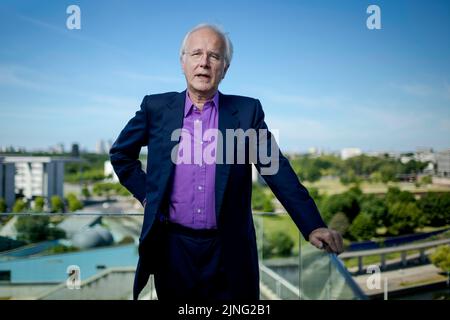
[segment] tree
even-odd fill
[[[59,212],[63,212],[64,210],[64,205],[63,201],[60,196],[56,195],[55,195],[51,197],[51,212],[54,213]]]
[[[386,202],[388,206],[398,202],[402,202],[406,203],[411,202],[415,202],[415,199],[413,194],[407,191],[402,191],[397,187],[389,187],[387,192],[386,195]]]
[[[355,171],[352,169],[350,169],[340,176],[340,180],[342,184],[347,185],[351,184],[352,183],[359,183],[361,180],[358,175],[356,175]]]
[[[388,209],[386,204],[384,200],[372,194],[368,194],[361,197],[360,203],[361,207],[361,211],[362,211],[368,214],[376,225],[378,227],[385,227],[388,220]]]
[[[424,218],[424,223],[427,225],[436,226],[436,227],[450,224],[450,192],[442,193],[437,193],[429,192],[421,198],[418,202],[419,208],[422,210]]]
[[[375,222],[371,219],[370,215],[364,212],[360,212],[354,220],[351,225],[349,229],[350,234],[354,239],[361,240],[369,240],[376,235],[376,230],[377,226]]]
[[[390,181],[396,181],[396,180],[395,176],[397,172],[396,167],[392,164],[387,163],[382,165],[379,171],[381,175],[381,179],[383,183],[386,183]]]
[[[382,174],[378,171],[371,173],[369,179],[372,183],[375,183],[382,182],[383,178],[382,180]]]
[[[436,248],[435,252],[430,255],[430,258],[433,264],[445,272],[450,273],[450,246],[446,245],[442,246],[440,246]]]
[[[355,218],[360,211],[359,201],[358,200],[359,196],[355,189],[339,194],[332,195],[324,199],[321,203],[321,210],[324,220],[329,222],[335,213],[339,212],[343,212],[347,217],[350,223]]]
[[[396,202],[388,207],[389,213],[389,219],[388,232],[393,235],[405,234],[412,233],[414,229],[423,225],[421,222],[422,218],[422,211],[420,210],[415,202]]]

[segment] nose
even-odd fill
[[[202,54],[199,64],[201,65],[199,66],[205,67],[209,67],[210,63],[208,54],[207,53],[203,53],[205,54]]]

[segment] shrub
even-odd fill
[[[117,243],[120,244],[128,244],[135,243],[135,241],[133,237],[128,235],[124,237]]]
[[[77,198],[75,194],[71,193],[70,192],[67,196],[67,200],[69,209],[69,211],[75,211],[79,210],[83,208],[83,205],[81,201]]]
[[[58,212],[63,212],[64,210],[64,205],[63,201],[60,196],[56,195],[55,195],[51,197],[51,212],[55,213]]]
[[[12,211],[14,213],[21,213],[26,211],[26,203],[21,199],[17,199],[14,204]]]
[[[36,197],[34,200],[34,211],[38,213],[43,212],[44,210],[45,201],[43,197]]]
[[[2,213],[6,212],[7,208],[6,201],[2,198],[0,198],[0,212]]]
[[[63,238],[65,237],[65,232],[59,228],[55,228],[50,226],[50,220],[48,216],[40,216],[30,217],[19,217],[15,225],[15,227],[18,233],[17,239],[30,243],[48,240],[53,240]]]
[[[286,234],[282,232],[276,232],[268,236],[264,235],[263,254],[264,258],[275,256],[290,256],[294,245],[294,241]]]
[[[450,246],[446,245],[436,248],[435,252],[430,255],[430,258],[433,264],[445,272],[450,272]]]

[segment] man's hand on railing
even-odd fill
[[[326,250],[329,253],[334,253],[339,254],[344,251],[343,245],[343,241],[342,237],[340,233],[334,230],[326,228],[319,228],[312,231],[309,236],[309,242],[317,248]]]

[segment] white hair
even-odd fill
[[[201,23],[203,24],[199,24],[192,29],[188,32],[186,34],[182,42],[180,50],[180,59],[182,59],[184,54],[185,54],[185,49],[187,41],[190,35],[194,32],[201,29],[207,28],[212,30],[218,34],[223,39],[225,46],[225,52],[224,57],[226,65],[227,66],[229,66],[231,62],[233,54],[233,46],[231,41],[228,36],[219,26],[213,24]]]

